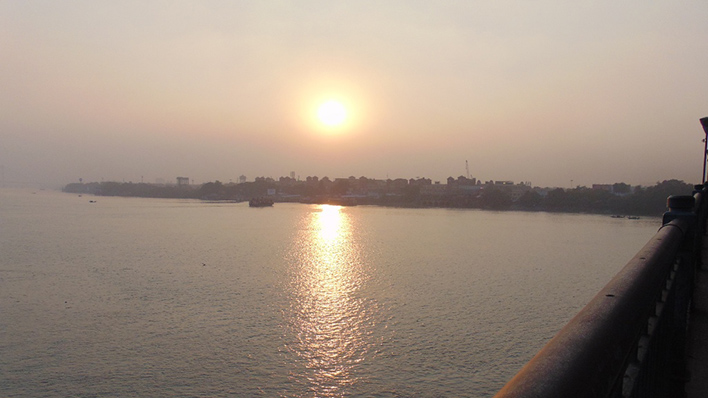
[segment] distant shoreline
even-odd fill
[[[668,180],[649,187],[634,187],[629,193],[617,194],[607,190],[578,187],[573,189],[532,187],[524,185],[482,185],[471,187],[448,184],[428,186],[397,180],[385,185],[381,184],[364,186],[356,181],[338,180],[333,182],[280,183],[276,181],[260,181],[235,184],[223,184],[217,181],[196,186],[190,185],[163,185],[140,183],[97,182],[68,184],[61,190],[67,193],[130,197],[188,199],[194,199],[217,202],[243,202],[255,198],[266,197],[277,203],[295,202],[309,204],[330,204],[346,206],[363,205],[408,208],[476,209],[499,211],[526,211],[560,213],[577,213],[626,216],[660,216],[666,209],[666,198],[671,195],[689,195],[695,186],[678,180]]]

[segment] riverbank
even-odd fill
[[[104,196],[192,199],[239,202],[258,197],[267,197],[275,202],[291,202],[348,205],[368,205],[409,208],[468,208],[490,210],[539,211],[550,212],[645,216],[657,216],[664,212],[668,195],[691,194],[693,185],[677,180],[667,180],[648,187],[635,187],[628,193],[618,194],[601,189],[578,187],[572,189],[531,187],[523,185],[502,186],[496,185],[475,186],[474,190],[462,190],[452,185],[432,185],[436,190],[404,180],[391,180],[390,184],[365,190],[357,189],[350,185],[307,184],[282,183],[264,180],[237,184],[223,184],[217,181],[198,185],[164,185],[140,183],[126,183],[110,182],[69,184],[63,188],[63,192]]]

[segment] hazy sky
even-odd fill
[[[645,185],[672,178],[700,183],[703,155],[701,117],[708,116],[708,1],[572,1],[560,0],[518,1],[64,1],[0,0],[0,160],[5,180],[50,184],[108,180],[144,182],[187,176],[198,182],[237,180],[238,176],[307,176],[395,178],[427,177],[437,180],[464,175],[466,159],[472,176],[483,179],[527,181],[544,187],[621,182]],[[339,100],[348,110],[344,126],[325,129],[316,119],[317,105],[329,99]]]

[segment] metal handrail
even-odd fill
[[[657,233],[597,295],[498,393],[495,397],[606,397],[619,390],[627,367],[633,359],[632,354],[637,352],[637,344],[650,316],[654,314],[656,302],[673,267],[675,256],[690,225],[687,219],[676,219],[661,228]]]
[[[649,241],[602,290],[526,364],[495,396],[495,398],[524,397],[648,397],[681,396],[685,374],[685,347],[688,315],[696,266],[700,264],[701,241],[706,231],[706,221],[708,217],[708,201],[704,199],[708,190],[708,183],[696,186],[692,196],[670,196],[667,201],[669,209],[664,215],[661,228]]]

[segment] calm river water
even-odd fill
[[[659,219],[626,220],[606,216],[466,210],[344,207],[278,203],[272,208],[250,208],[245,204],[153,199],[93,197],[46,191],[0,190],[0,397],[36,397],[474,397],[492,396],[657,232]]]

